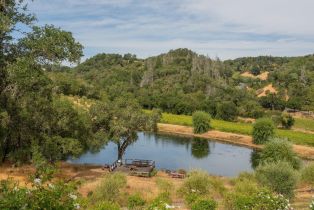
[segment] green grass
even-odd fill
[[[302,129],[312,131],[314,131],[314,120],[310,119],[300,118],[295,118],[295,123],[294,128]]]
[[[240,134],[251,135],[252,131],[252,124],[235,122],[231,122],[220,120],[212,119],[211,121],[211,125],[213,129],[221,131],[235,133]],[[314,134],[309,134],[297,131],[276,129],[276,136],[283,138],[287,138],[291,141],[296,144],[307,145],[314,146]],[[170,124],[183,125],[188,126],[192,126],[192,116],[184,115],[178,115],[166,113],[163,113],[161,122],[163,123]]]

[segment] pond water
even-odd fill
[[[168,169],[173,170],[182,169],[189,170],[198,169],[205,170],[214,175],[231,176],[237,176],[240,172],[247,171],[252,171],[251,156],[254,151],[251,149],[234,145],[221,143],[216,141],[197,138],[191,138],[169,135],[149,133],[139,132],[137,141],[128,147],[124,155],[123,159],[138,159],[155,160],[157,169]],[[117,159],[117,146],[113,143],[109,143],[96,153],[88,152],[76,159],[70,159],[69,162],[75,163],[104,164],[109,164],[113,162]]]

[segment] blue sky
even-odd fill
[[[271,55],[276,56],[294,56],[314,53],[314,0],[308,0],[145,0],[36,0],[29,4],[29,9],[37,15],[40,25],[51,24],[72,32],[76,39],[84,45],[85,59],[98,53],[132,53],[142,58],[166,52],[171,49],[182,48],[188,48],[198,53],[223,59],[234,58],[244,56]]]

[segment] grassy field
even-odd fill
[[[294,128],[302,129],[312,131],[314,131],[314,120],[302,118],[295,118],[295,123]]]
[[[212,128],[216,130],[234,133],[240,134],[251,135],[252,129],[252,124],[235,122],[231,122],[220,120],[212,119],[211,124]],[[289,130],[285,130],[277,129],[276,134],[278,137],[287,138],[291,141],[296,144],[307,145],[314,146],[314,134],[309,134],[297,131]],[[192,126],[192,118],[191,116],[183,115],[177,115],[173,114],[163,113],[161,122],[163,123],[181,125]]]

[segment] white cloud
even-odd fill
[[[203,54],[225,58],[233,58],[241,56],[264,55],[276,55],[287,56],[313,53],[314,45],[314,25],[312,21],[314,17],[314,1],[310,0],[236,0],[154,0],[150,1],[140,0],[87,0],[83,1],[69,0],[42,1],[38,0],[32,3],[31,10],[38,14],[41,24],[52,23],[73,32],[76,38],[85,45],[88,56],[97,52],[115,52],[124,53],[131,52],[143,57],[154,55],[172,49],[186,47]]]

